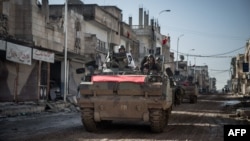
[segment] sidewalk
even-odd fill
[[[249,121],[250,121],[250,96],[248,95],[237,94],[233,93],[228,93],[230,94],[232,98],[236,98],[238,100],[233,99],[228,101],[228,102],[225,106],[225,107],[234,109],[234,113],[229,115],[229,117],[234,118],[245,119]]]
[[[63,110],[70,110],[68,111],[76,110],[76,107],[72,104],[68,102],[65,102],[61,100],[60,101],[56,101],[34,102],[21,102],[17,103],[11,102],[4,102],[0,103],[0,118],[16,116],[26,115],[36,113],[41,113],[47,111],[53,112],[57,112]]]

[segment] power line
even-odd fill
[[[245,46],[244,46],[242,47],[241,47],[237,49],[224,53],[212,55],[209,56],[217,56],[229,54],[239,50],[243,48],[245,48]]]
[[[211,55],[200,55],[190,54],[179,52],[178,53],[186,56],[195,57],[204,57],[219,58],[231,58],[236,56],[222,56],[224,55],[232,53],[237,51],[243,48],[246,48],[244,47],[245,46],[241,47],[231,51],[223,53]],[[172,51],[177,52],[176,50],[172,49],[171,48]]]
[[[225,70],[220,70],[212,69],[208,69],[211,71],[224,72],[229,72],[230,70],[229,69]]]
[[[168,30],[179,31],[181,31],[183,33],[191,34],[201,37],[199,36],[203,36],[212,38],[216,38],[216,39],[220,38],[230,40],[236,40],[243,41],[247,40],[247,38],[238,36],[227,35],[221,34],[217,34],[204,32],[192,30],[188,29],[182,28],[171,26],[165,26]]]
[[[190,54],[179,52],[178,53],[185,56],[194,57],[202,57],[206,58],[204,57],[215,58],[231,58],[235,56],[222,56],[208,55],[198,55]],[[172,51],[177,52],[176,50],[171,49]]]
[[[212,56],[198,55],[190,55],[188,56],[197,57],[202,57],[206,58],[204,57],[211,58],[231,58],[235,56],[218,56],[220,55],[216,56]]]

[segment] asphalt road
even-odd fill
[[[20,141],[24,140],[29,141],[59,141],[83,141],[87,140],[92,141],[105,141],[109,140],[130,141],[147,140],[145,141],[158,140],[173,140],[212,141],[223,141],[223,126],[226,124],[235,124],[240,125],[250,124],[247,120],[229,117],[229,115],[235,113],[235,107],[231,105],[239,102],[237,97],[227,94],[216,94],[210,95],[199,95],[197,104],[192,104],[185,102],[178,106],[174,107],[170,117],[168,126],[165,128],[163,133],[151,133],[149,125],[142,122],[127,122],[125,121],[115,122],[106,126],[101,127],[97,133],[91,133],[87,132],[81,122],[80,113],[78,112],[74,112],[44,113],[31,115],[0,119],[0,141],[8,141],[12,140],[16,141]]]

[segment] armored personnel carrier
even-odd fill
[[[185,100],[188,100],[190,104],[191,103],[197,103],[198,95],[198,89],[196,84],[191,81],[185,80],[180,80],[175,82],[177,82],[177,84],[173,90],[173,91],[175,98],[175,104],[179,105],[180,104]]]
[[[183,99],[188,99],[190,103],[194,104],[192,103],[197,103],[198,95],[198,89],[196,85],[191,83],[187,85],[182,85],[182,86],[184,90],[184,94]]]
[[[91,79],[84,80],[80,83],[79,88],[79,93],[78,104],[81,110],[81,114],[82,122],[86,130],[90,132],[94,132],[98,130],[98,125],[104,122],[106,123],[110,123],[113,121],[125,120],[139,121],[143,121],[147,123],[150,123],[151,131],[157,133],[162,132],[164,128],[168,123],[168,119],[172,109],[172,90],[169,83],[170,83],[169,78],[165,71],[160,73],[154,74],[151,73],[147,74],[143,74],[140,70],[136,70],[132,67],[128,67],[123,65],[120,65],[119,61],[115,63],[112,61],[116,60],[115,55],[120,57],[125,55],[119,54],[113,54],[110,58],[108,62],[106,62],[106,67],[100,73],[91,75]],[[82,74],[84,69],[78,69],[77,72]],[[124,59],[131,61],[131,56]]]

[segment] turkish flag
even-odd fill
[[[162,45],[165,45],[166,44],[168,40],[167,41],[167,37],[165,37],[162,41]]]
[[[127,38],[130,38],[130,34],[127,30]]]

